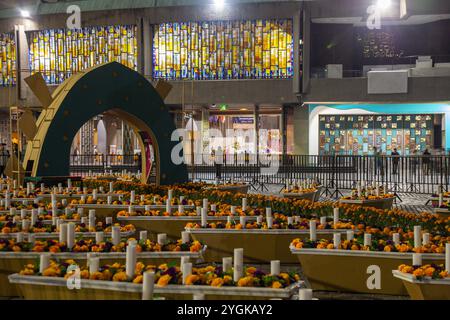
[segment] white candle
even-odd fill
[[[242,209],[243,211],[247,210],[247,200],[248,202],[247,198],[242,198]]]
[[[207,227],[207,210],[206,208],[202,208],[201,219],[201,226],[205,228]]]
[[[293,225],[294,222],[294,218],[292,217],[287,217],[287,224],[289,225]]]
[[[84,212],[84,208],[77,208],[77,213],[81,216],[79,217],[83,216]]]
[[[197,206],[196,209],[196,214],[197,216],[201,216],[202,208],[201,206]]]
[[[136,264],[136,257],[137,259],[136,250],[136,246],[134,245],[129,244],[126,249],[126,274],[128,279],[132,279],[134,277]]]
[[[450,243],[446,243],[445,250],[445,269],[449,274],[450,272]]]
[[[96,223],[96,221],[95,210],[89,210],[89,230],[94,229],[95,229]]]
[[[22,243],[24,240],[24,233],[22,232],[18,232],[16,235],[16,242],[18,243]]]
[[[321,217],[320,218],[320,224],[324,226],[327,224],[326,220],[328,219],[324,216],[323,216]]]
[[[338,224],[339,220],[339,208],[333,208],[333,221],[335,229],[337,224]]]
[[[130,195],[130,204],[133,204],[135,201],[135,190],[131,190]]]
[[[157,240],[158,244],[163,245],[165,245],[167,242],[167,234],[158,234],[157,236]]]
[[[152,271],[145,271],[143,275],[143,287],[142,300],[151,300],[153,299],[153,295],[155,280],[155,273]]]
[[[413,253],[413,266],[422,266],[422,254],[418,253]]]
[[[168,198],[166,201],[166,212],[170,214],[171,212],[171,202]]]
[[[185,263],[181,266],[182,270],[182,278],[183,284],[186,284],[187,277],[192,274],[192,263]]]
[[[113,182],[110,182],[109,185],[109,192],[112,193],[113,193],[114,189],[113,184]]]
[[[97,257],[90,257],[88,261],[89,267],[89,271],[90,275],[91,275],[99,271],[100,261],[101,260]]]
[[[174,190],[170,189],[168,191],[168,199],[171,201],[173,197],[173,191]]]
[[[22,220],[22,230],[25,231],[29,231],[30,225],[30,220],[24,219],[26,220]]]
[[[118,226],[113,226],[112,229],[112,241],[113,245],[117,246],[120,242],[120,227]]]
[[[203,200],[203,208],[207,210],[208,210],[209,206],[208,204],[208,200],[209,199],[205,198]]]
[[[259,215],[258,217],[257,215],[257,222],[258,224],[262,224],[263,220],[263,216]]]
[[[129,205],[128,208],[128,213],[133,213],[134,211],[134,206],[133,205]]]
[[[425,246],[429,244],[430,240],[430,234],[428,233],[423,233],[422,238],[422,244]]]
[[[45,189],[45,185],[46,184],[42,183],[40,185],[40,190],[42,193]]]
[[[17,209],[13,207],[11,208],[10,209],[10,214],[11,216],[15,216],[17,213]]]
[[[311,289],[304,288],[300,288],[299,291],[299,300],[312,300],[313,298],[313,290]]]
[[[243,257],[244,257],[242,248],[236,248],[238,249],[234,249],[234,270],[233,279],[236,283],[243,275]]]
[[[49,267],[50,263],[50,254],[45,253],[40,255],[40,262],[39,271],[41,274]]]
[[[36,224],[38,216],[38,210],[34,209],[32,209],[31,216],[31,226],[34,226]]]
[[[35,234],[31,233],[29,233],[28,236],[28,241],[30,244],[34,244],[35,242]]]
[[[178,212],[182,214],[183,212],[184,214],[184,205],[180,204],[178,206]]]
[[[422,226],[414,226],[414,247],[416,248],[421,247],[422,242],[421,227]]]
[[[232,268],[233,258],[231,257],[224,257],[222,260],[222,264],[223,272],[231,272]]]
[[[29,183],[27,183],[26,196],[27,194],[27,196],[31,194],[31,187]]]
[[[394,233],[393,236],[393,241],[395,246],[396,246],[400,244],[400,234],[398,233]]]
[[[96,238],[96,243],[98,244],[103,242],[104,238],[104,232],[100,231],[101,232],[96,232],[95,236]]]
[[[68,228],[66,223],[63,223],[59,225],[59,242],[61,243],[65,243],[67,240],[67,234]]]
[[[272,217],[272,209],[269,207],[267,207],[266,210],[266,219],[270,217]]]
[[[95,189],[94,188],[93,193],[92,195],[94,200],[97,200],[97,189]]]
[[[21,209],[21,214],[20,215],[22,220],[26,218],[27,214],[27,210],[25,209]]]
[[[333,241],[334,247],[335,249],[339,249],[339,247],[341,243],[341,234],[339,233],[334,233],[333,237]]]
[[[113,218],[111,217],[106,217],[105,220],[106,225],[112,225],[113,221]]]
[[[354,238],[354,231],[352,230],[347,230],[346,232],[346,236],[347,240],[352,241]]]
[[[271,275],[275,276],[280,274],[280,260],[272,260],[271,263]]]
[[[75,224],[71,222],[67,224],[67,240],[66,245],[67,243],[67,247],[70,251],[72,249],[75,243]]]
[[[316,228],[316,221],[314,220],[310,220],[310,240],[312,241],[316,241],[317,237]]]
[[[364,246],[371,246],[372,242],[371,234],[369,233],[365,233],[364,236]]]
[[[62,199],[61,202],[62,206],[65,207],[68,205],[67,199]]]
[[[439,206],[440,208],[443,204],[443,193],[439,193]]]
[[[180,260],[180,269],[181,269],[183,265],[190,262],[190,257],[188,256],[182,256]]]
[[[145,212],[149,212],[151,210],[151,206],[149,205],[145,205],[144,208]]]
[[[231,212],[231,216],[237,215],[236,214],[236,206],[231,206],[230,208]]]
[[[56,195],[53,191],[51,195],[51,199],[52,205],[55,201],[56,203]]]
[[[140,240],[142,241],[146,241],[148,237],[148,231],[144,230],[142,231],[140,231]]]
[[[184,231],[181,232],[182,243],[185,244],[190,242],[190,234],[188,232]]]
[[[242,229],[245,229],[246,227],[246,216],[240,216],[240,224],[242,227]]]
[[[90,220],[86,217],[81,217],[81,224],[85,224],[84,225],[88,224],[88,220]]]
[[[267,217],[266,220],[268,228],[271,229],[273,226],[273,218],[271,217]]]
[[[107,204],[110,205],[112,204],[112,196],[108,195],[107,198]]]
[[[67,179],[67,186],[70,190],[72,188],[72,184],[71,179]]]

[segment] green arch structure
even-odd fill
[[[37,124],[38,130],[33,140],[29,141],[24,160],[24,164],[33,177],[60,176],[68,176],[70,168],[70,151],[73,139],[82,125],[95,116],[106,112],[114,114],[127,121],[137,131],[146,132],[151,138],[155,154],[157,178],[157,184],[169,184],[186,182],[188,178],[186,164],[176,165],[171,160],[171,151],[179,141],[171,141],[172,132],[176,129],[167,107],[160,96],[151,83],[138,73],[116,62],[111,62],[81,72],[73,76],[60,85],[53,94],[53,103],[40,114]],[[148,177],[145,167],[146,160],[145,153],[142,151],[143,177]],[[140,138],[141,148],[144,142]]]

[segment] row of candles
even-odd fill
[[[233,273],[233,281],[238,282],[244,275],[244,251],[241,247],[234,249],[234,257],[224,257],[222,260],[222,268],[224,273]],[[128,279],[131,280],[135,275],[135,271],[137,260],[136,240],[129,240],[126,251],[125,272]],[[155,275],[154,271],[146,271],[143,275],[142,300],[151,300],[153,296],[155,280]],[[186,285],[188,277],[192,274],[193,264],[190,260],[189,256],[183,256],[181,259],[180,268],[182,275],[182,284]],[[88,261],[89,273],[92,274],[99,271],[100,265],[100,258],[88,253]],[[40,261],[39,272],[43,273],[50,265],[51,254],[40,254]],[[312,300],[312,289],[301,288],[299,291],[299,300]],[[275,260],[270,262],[270,275],[280,275],[280,260]]]

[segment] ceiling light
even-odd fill
[[[217,9],[219,10],[223,9],[224,5],[225,5],[225,1],[223,0],[214,0],[214,4],[216,8]]]
[[[377,0],[377,6],[378,8],[383,10],[389,8],[391,5],[391,0]]]
[[[21,8],[20,13],[23,18],[29,18],[30,16],[30,12],[27,10],[22,10]]]

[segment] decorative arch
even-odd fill
[[[151,138],[155,153],[157,180],[157,184],[169,184],[186,182],[188,178],[186,164],[174,165],[171,159],[171,151],[178,141],[171,141],[171,135],[175,129],[175,125],[162,99],[151,83],[138,73],[116,62],[111,62],[81,72],[73,76],[59,86],[53,94],[53,101],[48,108],[43,111],[38,120],[38,130],[33,140],[29,141],[24,160],[27,171],[31,171],[31,176],[67,176],[69,172],[70,161],[69,157],[71,145],[74,137],[83,124],[95,116],[106,112],[114,114],[128,122],[137,131]],[[142,151],[143,177],[147,177],[146,166],[146,154]],[[144,150],[144,141],[140,137],[141,150]]]

